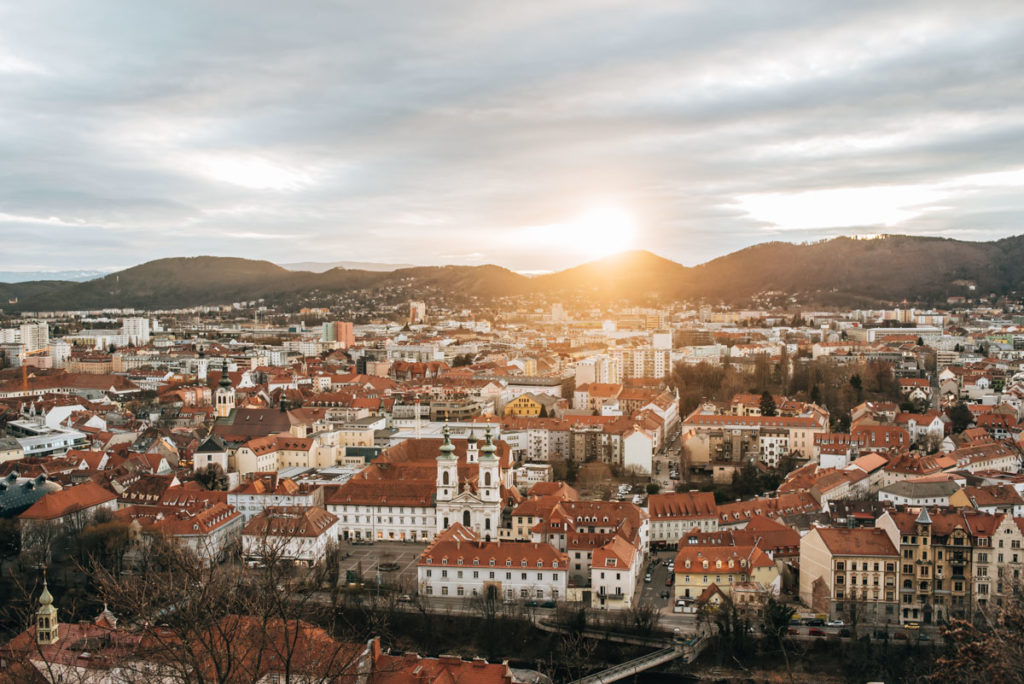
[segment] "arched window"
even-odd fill
[[[469,527],[471,524],[470,519],[471,521],[470,511],[466,510],[463,515],[463,526]]]
[[[491,473],[486,471],[485,476],[485,486],[491,486]]]
[[[444,518],[444,522],[443,526],[446,530],[449,526],[449,519],[446,515]]]
[[[444,485],[449,485],[450,483],[449,472],[445,471],[442,476],[442,481]]]

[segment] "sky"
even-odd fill
[[[843,235],[894,233],[988,240],[1024,232],[1024,1],[652,1],[392,2],[188,2],[0,0],[0,271],[113,270],[164,257],[209,254],[275,261],[499,264],[525,273],[562,269],[623,249],[646,249],[689,266],[765,241],[805,242]]]

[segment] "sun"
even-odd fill
[[[620,252],[632,246],[635,237],[636,227],[633,217],[620,207],[605,206],[590,209],[568,222],[551,227],[556,233],[559,242],[563,242],[567,251],[574,251],[587,258],[599,258]]]

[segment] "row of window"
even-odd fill
[[[525,599],[530,598],[530,590],[526,589],[519,589],[519,597]],[[440,588],[440,596],[446,596],[450,595],[448,586],[443,584]],[[465,596],[466,592],[464,586],[456,586],[456,596]],[[511,599],[515,597],[515,589],[505,589],[505,597]],[[536,589],[535,594],[536,598],[541,599],[545,598],[545,591],[542,589]],[[434,590],[433,586],[429,584],[425,586],[425,594],[430,595],[434,595]],[[559,591],[552,588],[550,598],[553,600],[559,600]],[[473,586],[469,595],[477,596],[479,592],[477,588]]]
[[[494,558],[490,558],[488,564],[491,568],[497,564]],[[528,563],[526,559],[522,559],[520,563],[520,567],[527,567]],[[536,562],[536,567],[541,568],[545,566],[541,559]],[[512,559],[506,559],[505,564],[506,567],[512,567]],[[432,557],[426,557],[425,564],[429,565],[432,564]],[[441,565],[448,565],[448,560],[446,557],[441,559]],[[479,566],[479,558],[473,558],[473,566]],[[461,557],[457,559],[457,565],[462,566],[464,561]],[[552,561],[552,568],[558,569],[558,561]]]
[[[553,573],[549,580],[557,583],[560,579],[560,573]],[[442,569],[439,576],[443,579],[449,578],[449,571],[446,569]],[[463,579],[464,575],[462,570],[457,570],[455,573],[455,579]],[[492,580],[496,579],[496,571],[488,571],[488,575],[487,579]],[[434,575],[432,569],[425,569],[425,576],[431,579]],[[504,580],[509,581],[513,580],[513,572],[506,572]],[[472,579],[480,579],[480,571],[474,570],[472,573]],[[519,579],[522,581],[528,581],[528,573],[522,572]],[[535,578],[539,581],[544,581],[544,577],[543,573],[537,572]]]

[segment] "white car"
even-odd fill
[[[843,627],[845,623],[841,620],[830,620],[825,622],[825,625],[829,627]]]

